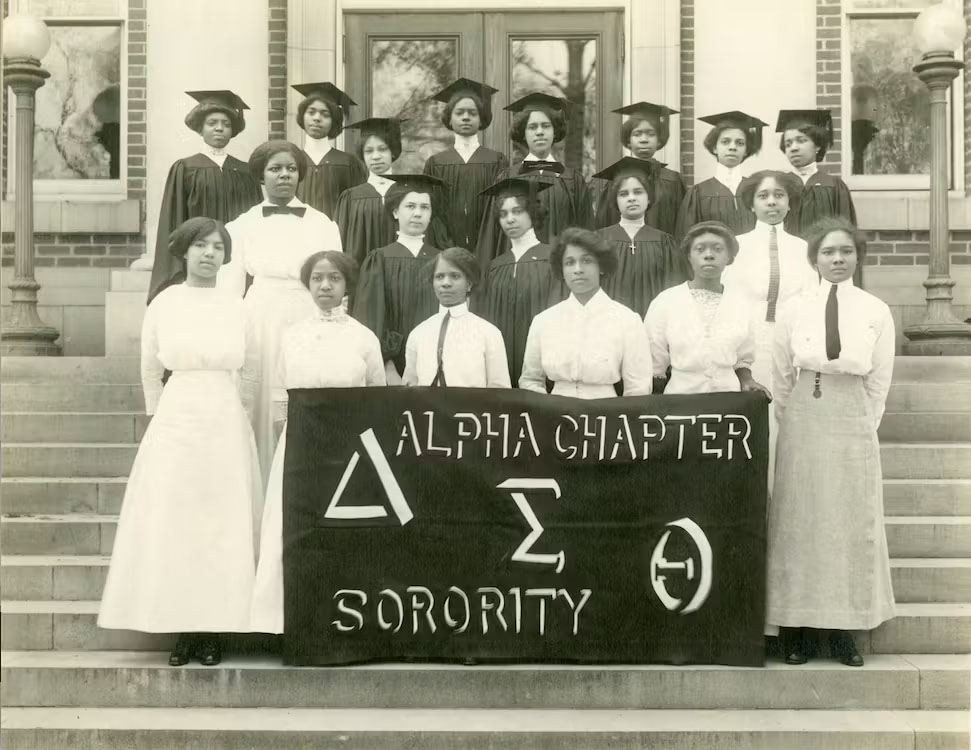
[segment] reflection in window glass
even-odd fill
[[[909,175],[928,174],[930,163],[929,96],[927,88],[910,69],[920,56],[913,41],[913,18],[852,18],[849,23],[852,78],[852,132],[853,174],[880,175]]]
[[[541,92],[565,98],[573,105],[567,121],[567,134],[565,139],[554,147],[553,156],[568,166],[579,169],[588,177],[597,171],[598,116],[597,43],[595,39],[563,38],[542,40],[512,40],[512,82],[509,100],[513,101],[531,92]],[[516,146],[518,159],[527,154]]]
[[[35,178],[40,179],[118,179],[120,170],[120,56],[121,26],[73,26],[51,25],[50,30],[52,44],[43,64],[52,75],[36,93]]]
[[[402,155],[393,170],[398,173],[420,173],[428,157],[452,145],[453,135],[440,121],[441,105],[427,99],[458,77],[457,52],[457,41],[453,39],[374,40],[370,50],[371,93],[370,116],[408,118],[402,127]]]

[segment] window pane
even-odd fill
[[[597,41],[586,37],[542,40],[512,40],[512,79],[510,102],[532,92],[541,92],[565,98],[574,106],[568,117],[566,138],[552,149],[554,157],[568,166],[580,169],[587,178],[597,171],[598,116]],[[527,154],[517,147],[519,159]]]
[[[371,93],[370,112],[377,117],[403,117],[409,119],[402,127],[402,155],[393,170],[399,173],[420,173],[428,157],[450,146],[454,135],[440,121],[441,106],[427,99],[458,77],[457,52],[458,44],[456,39],[411,39],[407,40],[377,40],[372,42],[370,51]]]
[[[852,10],[887,9],[922,9],[934,4],[938,4],[941,0],[852,0]]]
[[[39,179],[106,179],[119,177],[120,163],[120,100],[119,91],[121,26],[50,26],[52,47],[43,62],[52,75],[36,94],[35,177]]]
[[[122,15],[121,0],[20,0],[18,7],[18,12],[39,17],[74,17],[78,16],[101,17],[109,17]]]
[[[852,18],[849,23],[851,46],[852,92],[852,130],[853,174],[882,175],[907,175],[928,174],[930,161],[929,107],[929,91],[910,69],[920,56],[913,41],[913,18],[878,19]]]

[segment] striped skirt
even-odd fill
[[[802,371],[781,416],[777,446],[775,491],[770,504],[768,527],[767,620],[770,625],[849,630],[868,630],[895,616],[884,520],[880,455],[875,426],[861,376],[820,374],[818,398],[813,396],[816,372]]]

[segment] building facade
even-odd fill
[[[30,13],[47,19],[54,43],[43,63],[53,76],[38,93],[35,165],[35,235],[42,316],[61,331],[65,355],[131,354],[139,312],[154,242],[161,193],[170,163],[199,149],[199,137],[182,123],[191,103],[185,89],[233,89],[248,103],[247,127],[228,147],[240,159],[268,137],[303,138],[294,118],[300,96],[288,86],[305,81],[333,80],[359,102],[351,117],[394,115],[409,117],[400,170],[418,169],[443,140],[432,107],[425,100],[440,82],[464,75],[499,87],[496,111],[522,91],[539,88],[581,102],[582,136],[564,144],[568,156],[589,175],[623,154],[618,140],[621,118],[610,111],[630,101],[650,100],[679,109],[668,144],[657,158],[680,170],[689,184],[713,175],[715,162],[701,144],[707,129],[696,116],[738,108],[774,125],[779,109],[827,108],[833,110],[836,140],[820,167],[842,176],[852,189],[860,225],[871,237],[864,284],[893,307],[899,331],[923,314],[928,251],[929,148],[926,89],[909,70],[916,57],[911,28],[917,14],[934,0],[785,0],[537,0],[525,11],[520,0],[415,0],[407,4],[378,0],[5,0],[4,13]],[[950,252],[957,314],[971,316],[971,89],[967,74],[957,79],[950,94]],[[13,264],[13,106],[5,90],[2,147],[2,266],[7,273]],[[788,167],[771,127],[760,154],[744,162],[746,171]],[[504,112],[484,135],[484,144],[513,155]],[[967,18],[971,0],[943,0],[962,8]]]

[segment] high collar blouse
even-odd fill
[[[814,289],[790,301],[781,311],[774,338],[773,353],[773,391],[777,417],[781,414],[799,370],[830,374],[854,375],[862,377],[875,425],[879,427],[890,386],[895,352],[895,327],[889,307],[880,299],[854,286],[851,278],[837,284],[838,324],[841,345],[839,357],[830,361],[826,355],[825,307],[833,284],[824,280]]]
[[[718,163],[715,171],[714,178],[735,194],[743,178],[740,166],[736,167],[730,168]]]
[[[650,394],[652,387],[652,368],[647,336],[639,316],[627,307],[613,300],[602,290],[598,290],[584,306],[572,294],[565,300],[536,315],[529,329],[519,387],[546,394],[546,379],[554,381],[553,394],[589,399],[615,396],[614,384],[623,381],[625,397]]]
[[[438,344],[443,321],[446,314],[450,317],[443,344],[442,356],[445,379],[447,387],[509,388],[511,384],[502,333],[495,326],[469,311],[467,302],[450,308],[440,307],[439,312],[420,323],[409,335],[406,346],[406,361],[403,381],[405,385],[429,386],[435,378],[438,368]]]
[[[304,151],[311,160],[314,165],[319,165],[324,158],[333,148],[329,138],[316,139],[307,136],[304,142]]]
[[[478,134],[466,137],[456,134],[454,144],[454,149],[467,164],[471,158],[480,147],[480,143]]]

